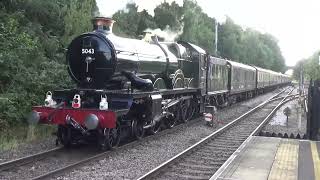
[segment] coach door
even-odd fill
[[[201,89],[201,94],[205,94],[206,92],[206,74],[207,60],[207,56],[208,55],[204,54],[199,53],[200,57],[199,68],[199,86]]]

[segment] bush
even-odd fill
[[[14,126],[24,123],[25,116],[30,110],[33,105],[42,104],[46,91],[70,86],[71,85],[71,81],[67,73],[66,65],[60,64],[61,60],[49,59],[45,56],[46,52],[42,49],[40,40],[36,37],[32,37],[27,31],[20,27],[23,25],[19,22],[25,18],[24,15],[19,12],[12,14],[8,14],[0,13],[0,50],[0,72],[1,70],[0,79],[0,127],[3,128]]]

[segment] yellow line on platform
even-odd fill
[[[276,153],[275,159],[274,161],[269,175],[268,180],[295,180],[297,179],[298,169],[298,159],[299,145],[294,140],[286,139],[282,139],[280,145]]]
[[[320,180],[320,161],[318,152],[316,143],[312,141],[310,142],[311,146],[312,158],[313,158],[314,170],[315,178],[316,180]]]

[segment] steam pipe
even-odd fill
[[[164,53],[165,54],[167,63],[166,64],[166,75],[168,75],[169,63],[170,63],[169,60],[168,53],[166,51],[160,44],[157,36],[155,35],[156,36],[151,36],[151,38],[155,44],[159,46],[160,48]]]

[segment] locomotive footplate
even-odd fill
[[[151,95],[160,94],[163,96],[172,95],[177,95],[191,93],[195,93],[201,90],[198,88],[178,88],[176,89],[170,89],[155,91],[144,91],[134,90],[133,92],[126,90],[107,90],[87,89],[68,89],[58,90],[54,91],[54,95],[56,98],[67,99],[73,98],[74,94],[78,94],[83,95],[87,94],[100,96],[103,95],[107,95],[108,97],[112,97],[127,98],[125,97],[132,98],[141,98],[146,97]]]

